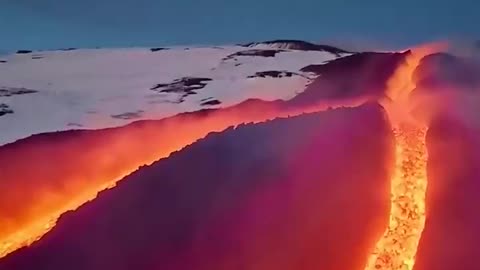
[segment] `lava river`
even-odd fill
[[[377,244],[374,251],[369,259],[366,270],[382,269],[387,270],[394,270],[413,269],[416,252],[420,237],[424,227],[425,219],[425,196],[427,184],[426,170],[427,156],[425,140],[426,129],[407,125],[403,125],[394,130],[396,145],[396,155],[395,168],[391,183],[391,207],[389,225],[383,236]]]
[[[388,82],[386,92],[388,99],[384,104],[394,128],[395,142],[395,167],[391,182],[390,216],[387,229],[377,243],[368,260],[365,270],[413,270],[418,246],[425,224],[425,201],[427,186],[427,158],[426,137],[427,127],[417,121],[410,115],[409,104],[409,94],[415,89],[414,72],[419,65],[422,58],[436,51],[442,50],[444,45],[437,44],[414,49],[407,58],[404,64],[399,67]]]

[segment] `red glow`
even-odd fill
[[[258,122],[279,117],[327,109],[326,105],[299,109],[283,109],[280,103],[267,103],[251,101],[231,108],[182,115],[159,121],[149,121],[136,123],[125,127],[95,131],[79,131],[68,134],[54,134],[37,136],[0,148],[0,187],[2,193],[0,203],[0,258],[37,240],[51,229],[60,215],[70,210],[74,210],[86,202],[95,198],[100,191],[115,186],[116,182],[136,170],[141,166],[169,156],[172,152],[177,151],[212,132],[219,132],[230,126],[251,122]]]

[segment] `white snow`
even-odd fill
[[[313,51],[287,51],[278,53],[275,57],[249,56],[239,56],[224,60],[229,55],[249,48],[235,46],[192,48],[170,48],[166,50],[151,52],[149,48],[116,49],[84,49],[69,51],[34,52],[30,54],[18,54],[3,56],[7,63],[0,63],[0,89],[23,88],[39,91],[35,93],[9,96],[0,96],[0,104],[6,104],[14,113],[0,116],[0,145],[39,133],[73,129],[94,129],[121,126],[140,119],[159,119],[183,112],[194,111],[204,108],[230,106],[250,98],[258,98],[266,100],[288,99],[303,91],[311,78],[299,71],[302,67],[312,64],[318,64],[337,58],[333,53]],[[197,94],[186,96],[183,103],[176,103],[182,95],[176,93],[161,93],[150,90],[155,84],[168,83],[183,77],[203,77],[212,79],[203,89],[195,90]],[[292,77],[276,78],[246,78],[258,72],[271,70],[288,71],[298,73]],[[205,98],[218,99],[222,104],[215,106],[200,106]],[[138,118],[120,119],[111,116],[137,112]],[[39,55],[42,59],[31,59]]]

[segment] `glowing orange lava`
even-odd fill
[[[409,94],[416,86],[413,77],[414,72],[423,57],[427,55],[443,49],[445,45],[438,44],[414,49],[406,59],[405,63],[398,68],[387,83],[386,95],[389,100],[384,104],[394,128],[395,140],[395,166],[391,182],[391,201],[389,223],[386,230],[369,257],[365,270],[412,270],[415,263],[415,258],[419,241],[425,224],[425,197],[427,185],[426,167],[427,163],[427,154],[425,138],[427,128],[417,123],[410,114],[409,107]]]
[[[425,219],[425,196],[427,184],[426,168],[427,160],[427,154],[425,142],[426,128],[418,128],[412,125],[402,125],[394,130],[396,142],[396,155],[395,168],[391,183],[391,205],[389,225],[383,236],[376,245],[375,249],[369,258],[367,265],[366,270],[409,270],[413,269],[418,243],[424,227]]]

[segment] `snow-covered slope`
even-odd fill
[[[323,63],[348,54],[321,50],[306,50],[290,49],[284,46],[276,47],[271,45],[264,48],[256,46],[235,46],[192,48],[179,47],[169,48],[95,49],[73,49],[39,52],[20,51],[15,54],[0,57],[0,145],[38,133],[72,129],[94,129],[125,125],[133,121],[143,119],[159,119],[179,113],[214,107],[224,107],[236,104],[249,98],[259,98],[265,100],[288,99],[303,91],[314,75],[300,70],[307,65]]]

